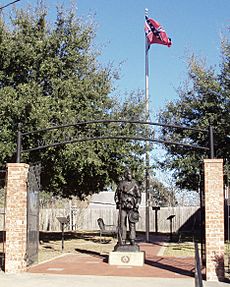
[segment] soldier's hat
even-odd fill
[[[140,218],[139,212],[136,210],[130,210],[129,214],[128,215],[130,222],[135,223],[137,223],[139,220],[139,216]]]

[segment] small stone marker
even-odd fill
[[[109,255],[109,264],[111,265],[130,266],[143,266],[144,264],[144,252],[140,251],[141,252],[120,252],[116,251],[114,252],[110,252]]]

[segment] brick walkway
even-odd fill
[[[158,238],[158,241],[154,241],[150,243],[139,243],[141,251],[145,251],[145,263],[143,267],[117,266],[112,266],[108,264],[108,256],[93,252],[70,254],[65,254],[55,259],[29,268],[27,272],[36,273],[63,274],[82,275],[118,276],[141,277],[175,278],[194,278],[194,257],[166,257],[159,255],[164,243],[163,242],[165,238]]]

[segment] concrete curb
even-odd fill
[[[162,247],[160,249],[157,254],[157,256],[163,256],[165,251],[167,247],[166,242],[164,242]]]

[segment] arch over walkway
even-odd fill
[[[101,140],[115,139],[120,140],[127,140],[144,141],[170,145],[179,145],[186,148],[199,149],[205,151],[209,151],[210,158],[214,158],[213,129],[211,125],[208,129],[193,128],[185,126],[165,124],[152,122],[120,119],[122,120],[114,120],[94,120],[74,123],[70,124],[55,126],[43,129],[23,132],[21,124],[19,125],[17,137],[17,162],[20,162],[22,153],[30,152],[40,150],[50,147],[52,147],[79,142]],[[180,142],[174,142],[163,139],[156,138],[153,127],[166,127],[175,129],[188,130],[205,134],[207,138],[207,146],[202,146]],[[131,134],[127,134],[123,127],[128,125],[131,127],[140,127]],[[35,140],[33,146],[24,147],[24,142],[28,137]],[[49,139],[44,140],[43,134],[49,135]]]
[[[27,265],[27,252],[26,248],[28,219],[26,215],[28,207],[27,203],[28,199],[28,193],[27,186],[29,165],[20,162],[22,153],[29,152],[55,146],[77,142],[95,140],[118,139],[147,141],[159,143],[180,145],[188,148],[199,149],[210,152],[210,159],[204,161],[205,181],[206,243],[206,274],[208,280],[221,280],[224,274],[223,265],[224,231],[224,217],[223,208],[224,204],[223,193],[223,160],[214,159],[213,134],[212,126],[205,130],[173,125],[168,125],[150,122],[125,120],[99,120],[93,121],[81,122],[48,128],[40,130],[25,132],[18,130],[17,145],[17,163],[13,164],[8,164],[7,183],[6,233],[6,254],[5,269],[8,273],[24,271]],[[186,129],[207,134],[207,146],[198,146],[185,143],[171,142],[165,140],[155,138],[154,130],[151,128],[155,126],[166,127],[181,129]],[[139,125],[143,127],[137,130],[134,134],[128,135],[122,132],[123,125]],[[23,147],[24,141],[26,137],[34,138],[34,146]],[[44,140],[41,136],[45,133],[50,133],[49,140]],[[40,135],[36,140],[36,135]],[[15,241],[17,241],[17,245],[15,247]],[[212,227],[215,222],[215,228]]]

